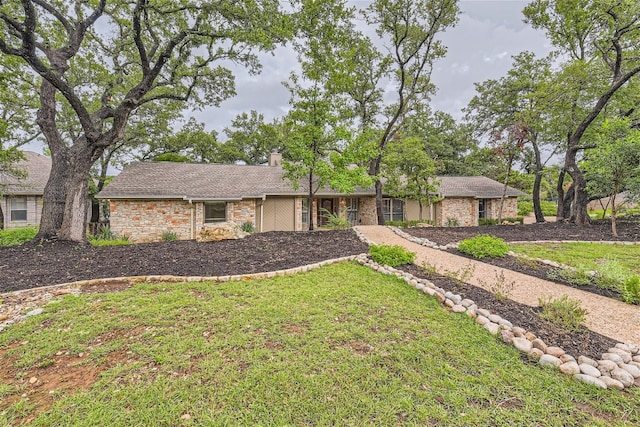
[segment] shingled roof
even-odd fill
[[[245,198],[258,198],[277,195],[302,195],[307,192],[303,184],[295,191],[290,182],[284,179],[284,170],[279,166],[261,166],[159,162],[134,162],[129,165],[103,190],[96,196],[101,199],[159,199],[212,200],[239,200]],[[317,195],[332,195],[339,194],[329,189],[318,191]],[[362,190],[353,194],[373,194],[371,190]]]
[[[101,199],[174,199],[197,200],[239,200],[245,198],[261,198],[265,196],[290,195],[306,195],[306,187],[302,182],[298,190],[294,190],[290,182],[284,179],[284,170],[279,166],[260,166],[158,162],[134,162],[129,165],[103,190],[96,196]],[[446,197],[500,198],[503,190],[503,184],[486,177],[437,177],[440,183],[438,195]],[[375,196],[375,189],[358,189],[351,195]],[[521,196],[525,193],[508,186],[507,197]],[[317,192],[317,196],[330,196],[340,194],[328,188]]]
[[[0,184],[2,193],[6,195],[42,195],[50,174],[51,168],[51,158],[29,151],[23,151],[25,159],[18,162],[14,167],[26,172],[27,176],[23,178],[19,178],[7,172],[0,172]]]
[[[480,176],[467,176],[461,177],[444,176],[436,178],[440,181],[438,194],[442,197],[470,197],[486,199],[497,198],[501,198],[504,187],[503,184],[489,178]],[[507,187],[506,197],[515,197],[524,195],[526,194],[512,187]]]

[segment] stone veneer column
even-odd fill
[[[377,212],[375,200],[375,197],[359,197],[359,223],[362,225],[377,225]]]

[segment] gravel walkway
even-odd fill
[[[585,324],[590,330],[622,342],[640,343],[640,307],[633,305],[629,305],[622,302],[512,271],[462,257],[439,250],[425,247],[402,238],[385,226],[358,226],[359,231],[371,241],[379,244],[400,245],[417,254],[415,264],[420,266],[424,263],[435,266],[439,274],[460,271],[471,265],[473,269],[473,276],[466,281],[473,285],[489,290],[487,284],[496,281],[496,274],[503,274],[507,282],[516,282],[510,299],[534,307],[538,305],[538,298],[544,296],[551,296],[555,299],[566,295],[581,302],[581,306],[589,311]]]

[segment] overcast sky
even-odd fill
[[[523,22],[522,10],[528,2],[519,0],[466,0],[460,2],[461,12],[458,25],[440,36],[448,50],[447,56],[436,63],[432,78],[439,90],[432,100],[432,108],[450,113],[458,120],[461,116],[461,111],[475,93],[474,83],[503,76],[510,68],[513,55],[528,49],[542,57],[549,52],[550,46],[543,33],[535,30]],[[198,121],[204,122],[208,130],[217,130],[223,138],[222,132],[239,113],[255,110],[264,115],[267,121],[284,115],[288,109],[289,93],[282,85],[296,65],[296,55],[287,48],[280,48],[272,55],[262,56],[263,71],[258,76],[250,76],[241,70],[236,73],[236,84],[237,96],[224,102],[219,108],[212,108],[192,113]],[[365,7],[368,1],[353,1],[359,7]]]

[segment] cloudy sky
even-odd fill
[[[461,118],[461,110],[475,93],[474,83],[503,76],[511,66],[512,56],[527,49],[543,57],[551,48],[543,33],[534,30],[522,21],[522,10],[528,2],[519,0],[466,0],[460,2],[461,14],[457,26],[442,34],[441,38],[448,49],[447,57],[436,62],[432,78],[439,90],[432,101],[432,108],[450,113],[456,118]],[[265,55],[262,60],[263,72],[255,77],[241,71],[236,73],[237,96],[224,102],[220,108],[212,108],[192,113],[198,121],[204,122],[209,130],[223,131],[237,114],[256,110],[264,115],[267,120],[284,115],[288,108],[289,93],[282,85],[296,65],[295,55],[289,49],[281,48],[272,55]],[[365,7],[369,1],[353,1],[359,7]]]

